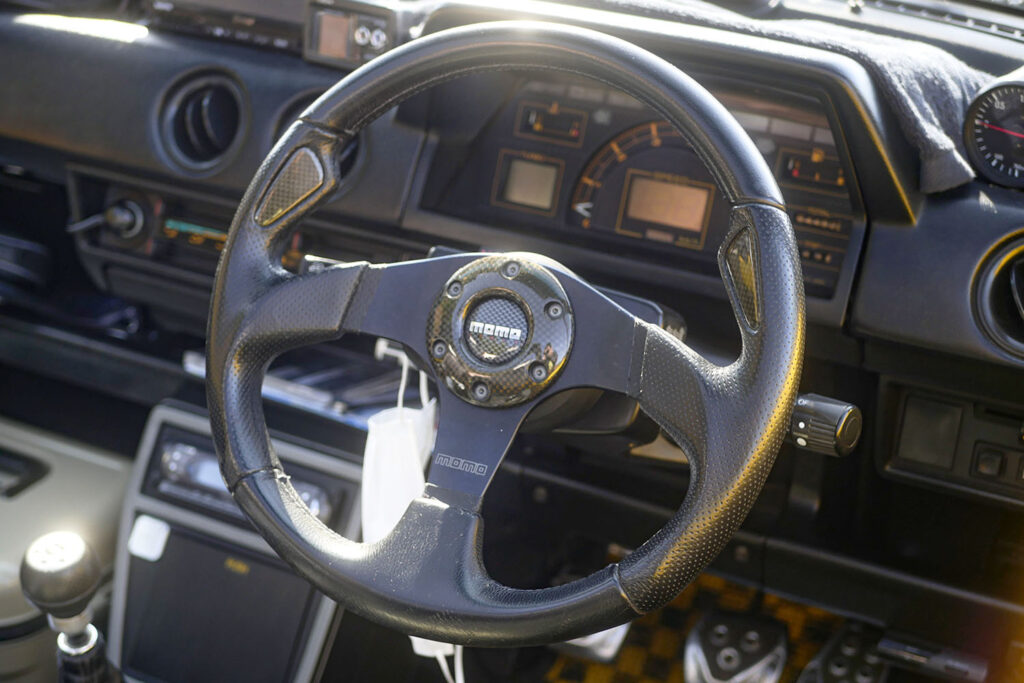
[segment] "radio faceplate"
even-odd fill
[[[155,27],[286,52],[297,52],[301,50],[302,22],[305,11],[305,0],[288,0],[284,2],[259,2],[251,0],[210,0],[180,3],[169,0],[147,0],[143,5],[144,11],[151,24]]]
[[[130,201],[139,207],[144,219],[141,227],[129,240],[102,225],[75,233],[75,245],[83,266],[98,288],[136,304],[147,305],[154,321],[164,330],[204,336],[213,277],[238,201],[100,169],[72,165],[68,177],[73,222],[101,213],[117,202]],[[282,266],[290,270],[297,269],[305,255],[314,254],[339,261],[398,261],[423,255],[383,240],[373,239],[344,225],[326,212],[304,221],[301,232],[295,234],[282,253]]]
[[[208,437],[170,425],[164,425],[157,436],[142,489],[147,495],[208,513],[248,529],[248,522],[233,500],[221,477],[218,460]],[[285,466],[300,497],[317,517],[328,526],[333,525],[351,493],[351,484],[325,475],[313,469],[286,462]]]

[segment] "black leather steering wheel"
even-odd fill
[[[717,100],[675,66],[627,42],[589,30],[542,23],[502,22],[446,30],[411,42],[353,72],[310,106],[279,141],[258,171],[237,210],[217,273],[208,330],[208,405],[222,472],[233,497],[273,548],[301,575],[346,608],[403,632],[457,644],[500,646],[537,644],[567,639],[620,624],[670,601],[716,556],[744,519],[764,483],[787,428],[801,370],[804,340],[804,295],[794,236],[776,181],[749,137]],[[337,155],[359,130],[410,95],[463,74],[509,69],[550,69],[587,76],[629,93],[654,109],[682,133],[716,179],[731,208],[731,229],[719,252],[720,267],[742,336],[742,355],[729,367],[714,366],[665,331],[637,319],[560,265],[531,254],[461,255],[382,265],[351,263],[297,276],[281,268],[281,252],[299,221],[331,197],[338,184]],[[511,589],[489,578],[481,559],[481,500],[522,421],[537,403],[558,391],[592,386],[632,396],[690,457],[691,481],[686,500],[669,523],[624,560],[573,583],[540,590]],[[397,340],[438,379],[440,423],[427,486],[390,535],[374,545],[344,539],[324,525],[302,504],[273,450],[262,413],[261,385],[269,361],[285,350],[338,337],[351,331]]]

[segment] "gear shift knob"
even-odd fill
[[[70,620],[84,613],[100,584],[102,575],[98,560],[94,552],[78,534],[68,531],[56,531],[40,537],[29,546],[21,563],[20,578],[23,593],[30,602],[50,617],[56,628],[61,620]]]
[[[21,587],[26,599],[47,615],[51,628],[58,633],[57,642],[58,683],[109,683],[120,678],[113,675],[106,659],[104,638],[90,622],[92,614],[89,605],[103,579],[98,557],[80,535],[69,531],[56,531],[40,537],[29,546],[21,563],[20,572]]]

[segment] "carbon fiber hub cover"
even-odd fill
[[[544,258],[532,254],[514,253],[482,257],[462,267],[449,278],[436,300],[427,331],[427,342],[438,378],[456,395],[472,404],[489,407],[512,406],[529,400],[550,386],[563,367],[573,342],[573,313],[564,289],[552,273],[538,262]]]
[[[468,315],[468,323],[463,327],[468,348],[476,358],[486,363],[500,364],[516,356],[529,336],[529,323],[526,315],[518,303],[506,296],[497,296],[484,299],[474,306]]]

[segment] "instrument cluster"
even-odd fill
[[[587,248],[636,254],[638,259],[684,266],[696,272],[717,274],[716,252],[728,228],[728,205],[706,169],[679,133],[645,105],[618,91],[586,81],[524,79],[495,110],[474,140],[458,145],[441,146],[431,170],[437,193],[424,196],[424,208],[484,223],[504,226]],[[828,299],[834,291],[854,226],[864,221],[853,172],[831,124],[827,102],[815,97],[726,81],[706,84],[751,136],[777,177],[797,232],[807,293]]]

